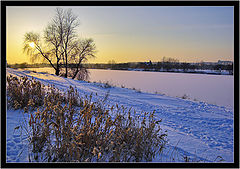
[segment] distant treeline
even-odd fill
[[[87,69],[102,69],[123,70],[135,70],[150,71],[171,72],[188,72],[197,73],[194,71],[199,70],[212,70],[217,72],[224,71],[224,70],[228,72],[230,73],[228,74],[233,74],[233,64],[231,64],[217,63],[219,62],[213,63],[202,62],[198,63],[191,63],[181,62],[173,61],[175,62],[165,61],[152,63],[151,61],[147,62],[143,62],[123,63],[106,63],[102,64],[96,63],[97,64],[86,63],[81,66]],[[51,67],[50,65],[45,63],[29,64],[25,63],[21,63],[21,64],[8,65],[8,67],[13,68],[34,68],[47,67]],[[69,64],[68,67],[75,67],[75,64]]]
[[[87,68],[92,69],[103,69],[122,70],[136,70],[151,71],[155,71],[180,72],[193,72],[196,70],[207,70],[224,71],[222,70],[228,71],[230,75],[231,74],[233,73],[233,64],[220,64],[216,63],[214,64],[198,63],[169,62],[160,62],[152,63],[150,60],[149,62],[145,62],[127,63],[118,63],[110,64],[112,63],[104,64],[87,64],[83,65]]]
[[[38,68],[47,67],[51,67],[51,65],[46,63],[41,63],[29,64],[25,62],[24,63],[16,64],[18,63],[14,64],[7,64],[7,67],[12,68]]]

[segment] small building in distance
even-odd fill
[[[224,61],[218,60],[218,64],[223,65],[232,65],[234,63],[231,61]]]

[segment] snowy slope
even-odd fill
[[[183,161],[182,155],[186,155],[192,159],[199,159],[204,162],[218,161],[220,159],[214,160],[220,155],[225,161],[223,162],[233,162],[233,110],[228,108],[222,107],[201,102],[197,102],[170,97],[158,94],[140,93],[136,91],[117,87],[105,88],[98,83],[90,83],[83,81],[68,79],[45,73],[36,73],[28,71],[18,70],[7,68],[7,75],[11,74],[15,76],[28,76],[29,78],[33,77],[45,84],[54,84],[58,89],[66,90],[70,85],[77,88],[79,92],[82,96],[93,94],[93,99],[96,100],[100,97],[104,97],[108,91],[109,92],[108,103],[110,105],[118,104],[127,107],[131,107],[135,110],[140,113],[143,111],[151,112],[156,110],[156,115],[159,119],[163,119],[161,125],[164,130],[167,130],[169,142],[162,157],[157,157],[154,161],[156,162]],[[24,143],[21,142],[20,134],[13,131],[14,126],[24,119],[21,113],[10,110],[7,110],[7,158],[9,162],[14,161],[27,161],[27,153],[23,153],[24,156],[18,158],[14,158],[20,151],[24,147]]]

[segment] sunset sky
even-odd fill
[[[64,9],[70,8],[73,9],[73,13],[77,15],[80,21],[80,25],[77,30],[80,37],[87,38],[93,38],[97,48],[96,58],[88,61],[92,63],[106,63],[111,60],[115,60],[116,63],[125,62],[134,62],[151,60],[154,62],[161,61],[164,56],[175,58],[181,61],[194,62],[204,61],[233,60],[233,26],[233,7],[157,7],[126,7],[94,7],[86,6],[84,7],[60,7]],[[31,31],[42,33],[44,29],[54,16],[56,7],[20,7],[8,6],[6,14],[7,26],[6,24],[7,36],[7,62],[10,64],[26,62],[30,63],[30,57],[23,53],[23,46],[24,34]]]

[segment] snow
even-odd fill
[[[233,80],[233,76],[227,75],[215,75],[191,73],[158,72],[142,71],[129,71],[117,70],[95,69],[88,69],[89,73],[89,82],[107,82],[115,86],[129,88],[131,89],[134,88],[143,92],[164,94],[168,96],[175,97],[180,97],[187,96],[188,99],[192,100],[203,101],[212,104],[230,107],[233,108],[234,90]],[[50,67],[45,67],[43,68],[26,68],[25,70],[40,72],[47,72],[52,74],[56,73],[54,69]]]
[[[6,121],[7,127],[7,145],[6,143],[7,149],[7,162],[26,162],[28,161],[27,154],[27,142],[26,137],[19,131],[21,130],[15,129],[15,128],[25,121],[25,117],[26,119],[27,117],[26,113],[24,116],[22,113],[22,111],[18,110],[15,111],[11,110],[7,110],[7,114],[6,118],[7,122]]]
[[[183,156],[186,155],[192,159],[202,160],[200,162],[216,162],[216,158],[220,156],[225,160],[224,162],[234,162],[233,155],[233,137],[234,133],[233,128],[233,110],[227,107],[208,104],[204,102],[200,102],[181,99],[158,94],[145,93],[123,88],[116,87],[104,88],[102,84],[98,83],[90,83],[83,81],[68,79],[45,73],[35,73],[30,71],[7,68],[7,75],[32,77],[45,84],[53,84],[58,88],[65,91],[70,85],[77,88],[81,96],[89,95],[93,92],[93,100],[97,100],[104,97],[109,91],[109,96],[107,101],[108,105],[122,105],[129,108],[131,107],[139,113],[144,111],[149,112],[156,111],[156,117],[163,120],[160,124],[163,131],[167,130],[168,137],[168,143],[162,156],[154,158],[154,162],[179,162],[183,161]],[[26,142],[18,131],[13,129],[27,118],[27,114],[23,115],[20,111],[7,110],[7,162],[28,162]],[[23,152],[20,157],[16,156],[21,153],[22,150]]]

